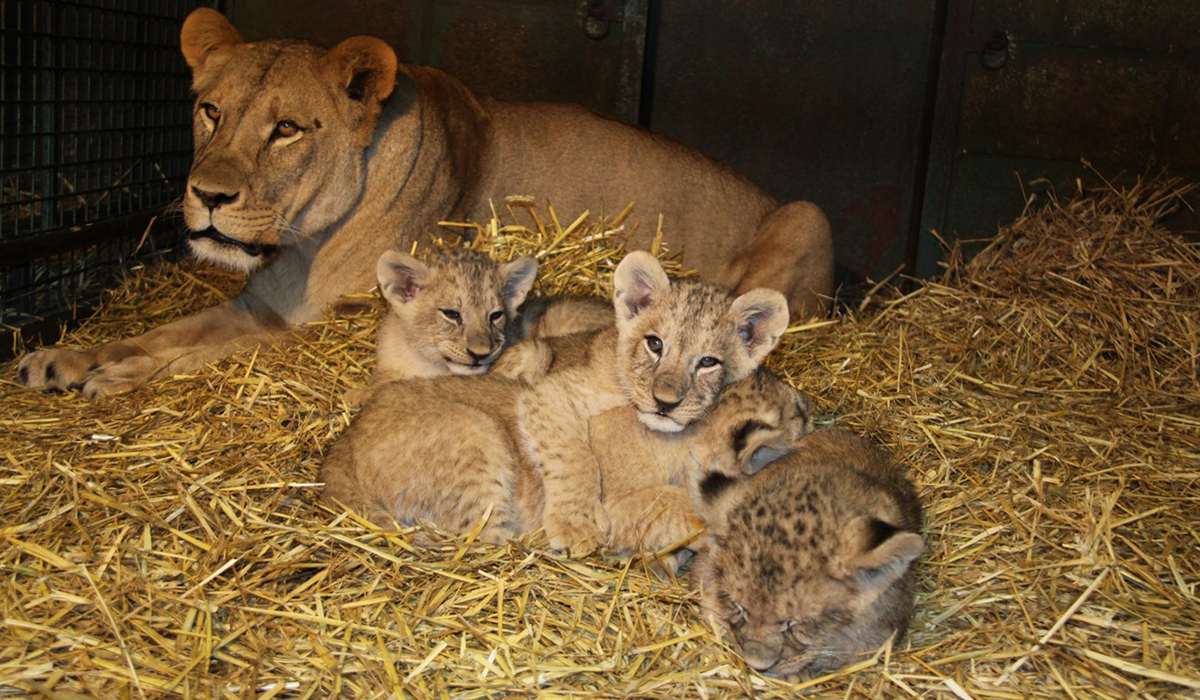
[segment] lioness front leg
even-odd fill
[[[78,389],[88,398],[127,392],[155,374],[162,372],[187,372],[246,348],[276,342],[288,336],[286,323],[270,314],[253,313],[243,301],[237,299],[163,325],[137,337],[111,342],[94,349],[78,350],[51,348],[29,352],[18,362],[17,371],[21,382],[30,387],[52,390]]]

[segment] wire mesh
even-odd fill
[[[156,253],[172,243],[178,227],[158,227],[148,240],[142,240],[148,220],[182,194],[191,157],[189,73],[179,51],[179,33],[183,18],[194,8],[219,4],[194,0],[110,0],[72,1],[0,0],[0,252],[0,323],[16,327],[34,317],[59,317],[89,303],[138,256]]]

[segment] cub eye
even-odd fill
[[[221,115],[221,109],[215,105],[208,103],[202,103],[201,107],[207,117],[214,122],[218,121]]]
[[[699,368],[711,368],[716,366],[720,364],[720,362],[717,358],[709,356],[705,356],[700,359],[697,364]]]
[[[440,309],[440,312],[445,319],[457,323],[461,321],[461,314],[457,310],[451,309]]]
[[[661,354],[663,346],[662,340],[656,336],[650,335],[646,335],[645,340],[646,346],[649,352],[657,356]]]
[[[489,315],[489,319],[493,324],[498,323],[505,317],[503,311],[494,311]]]
[[[300,130],[296,123],[290,120],[281,120],[276,125],[271,138],[288,138],[297,134]]]

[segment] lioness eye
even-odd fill
[[[221,111],[219,107],[209,103],[203,103],[201,106],[206,116],[211,120],[215,122],[218,121],[221,115]]]
[[[662,339],[652,335],[645,336],[647,350],[655,355],[660,355],[663,347]]]
[[[493,323],[498,323],[503,319],[504,315],[502,311],[493,311],[489,316],[490,321]]]
[[[716,366],[720,364],[720,362],[716,357],[706,356],[701,358],[698,362],[698,367],[703,368],[711,368]]]
[[[440,309],[440,311],[444,317],[448,320],[456,323],[460,321],[461,317],[460,313],[456,310],[450,309]]]
[[[277,138],[287,138],[293,136],[300,131],[299,127],[291,120],[282,120],[277,123],[273,132],[273,136]]]

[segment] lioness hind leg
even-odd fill
[[[813,203],[800,201],[786,204],[769,213],[760,223],[753,243],[725,268],[719,280],[740,294],[757,287],[767,287],[779,290],[787,297],[790,316],[795,321],[827,313],[833,291],[833,246],[831,229],[828,220],[820,208]]]

